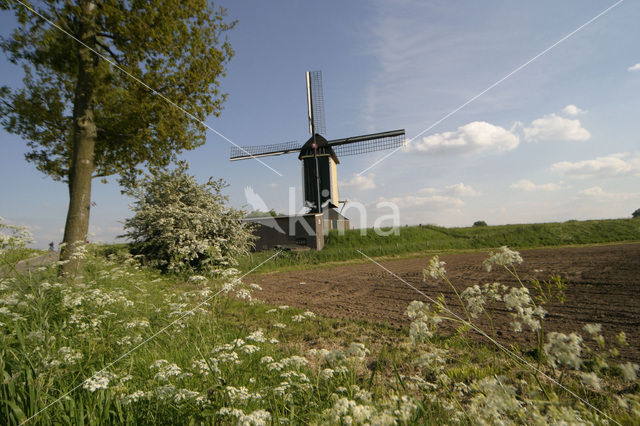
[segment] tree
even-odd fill
[[[149,264],[165,271],[189,271],[209,273],[235,264],[235,257],[248,253],[253,237],[249,223],[241,220],[245,212],[227,206],[228,198],[220,193],[226,185],[222,180],[210,180],[204,184],[198,184],[194,178],[187,173],[188,166],[180,162],[175,170],[154,169],[140,181],[139,185],[128,193],[138,200],[133,204],[134,217],[125,220],[126,236],[133,240],[133,252],[142,255]]]
[[[473,223],[473,227],[481,227],[488,226],[486,222],[481,220]]]
[[[219,81],[233,52],[224,34],[234,26],[235,22],[226,22],[224,8],[216,9],[205,0],[162,0],[151,2],[112,0],[42,1],[37,9],[28,9],[21,4],[0,0],[3,9],[14,8],[20,26],[10,36],[0,41],[11,62],[22,65],[24,72],[23,89],[0,88],[0,122],[7,131],[21,135],[27,142],[26,159],[47,175],[69,186],[69,206],[64,235],[65,248],[61,253],[61,260],[71,260],[73,245],[86,240],[91,202],[91,179],[117,175],[121,184],[131,188],[144,166],[166,166],[176,159],[177,153],[202,145],[205,140],[205,129],[199,121],[210,115],[219,115],[225,96],[219,92]],[[78,267],[73,260],[64,267],[63,272],[73,271]]]
[[[268,211],[254,210],[250,212],[245,215],[246,218],[252,218],[273,217],[277,217],[278,213],[273,209],[272,209]]]
[[[635,218],[640,218],[640,208],[638,209],[637,209],[632,213],[632,217]]]

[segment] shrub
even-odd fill
[[[640,218],[640,208],[638,209],[637,209],[632,213],[632,217],[635,218]]]
[[[473,227],[475,227],[488,226],[486,222],[484,221],[477,221],[473,223]]]
[[[199,184],[194,177],[187,173],[188,167],[187,163],[179,163],[175,170],[155,169],[145,176],[129,194],[138,200],[133,205],[134,217],[125,220],[126,236],[133,240],[133,253],[143,255],[147,263],[164,271],[180,271],[210,273],[236,264],[235,257],[248,253],[253,238],[249,224],[241,221],[244,212],[227,206],[228,198],[220,193],[228,185],[222,180],[215,180],[211,178],[204,184]]]

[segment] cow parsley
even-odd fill
[[[582,363],[581,357],[582,345],[582,337],[574,333],[568,335],[556,332],[550,332],[547,336],[548,343],[544,345],[544,350],[548,357],[549,363],[554,367],[565,365],[575,369],[579,369]]]
[[[446,276],[445,262],[439,260],[439,256],[437,255],[430,259],[429,267],[423,270],[423,277],[426,281],[427,276],[429,276],[433,279],[437,280],[442,277]]]
[[[517,263],[517,264],[521,264],[523,260],[519,253],[519,252],[511,250],[506,246],[501,246],[498,252],[491,252],[490,257],[486,259],[482,264],[489,273],[492,269],[493,265],[496,265],[506,267],[512,266]]]

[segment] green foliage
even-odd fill
[[[360,250],[369,256],[400,256],[415,253],[425,253],[435,250],[470,250],[508,246],[514,248],[526,248],[580,244],[593,244],[626,241],[640,241],[640,223],[633,219],[614,219],[608,220],[573,221],[562,223],[550,223],[454,228],[448,228],[431,225],[399,227],[399,235],[380,236],[372,229],[367,229],[364,236],[359,229],[348,230],[342,235],[337,231],[331,231],[325,238],[325,248],[321,251],[291,252],[282,252],[276,260],[265,265],[266,269],[275,270],[285,268],[301,268],[333,261],[363,260]],[[243,270],[248,270],[273,254],[273,252],[259,252],[243,258],[240,263]]]
[[[638,209],[637,209],[632,213],[632,217],[635,218],[640,218],[640,208]]]
[[[32,233],[25,227],[5,223],[4,219],[0,216],[0,267],[6,266],[27,258],[39,251],[28,248],[27,245],[33,242]]]
[[[194,177],[188,175],[186,163],[181,163],[174,170],[156,169],[142,179],[140,183],[130,194],[138,200],[133,204],[134,217],[125,220],[126,236],[133,240],[133,252],[144,256],[146,262],[165,271],[195,271],[205,273],[212,273],[219,268],[234,264],[237,256],[248,253],[251,244],[252,234],[248,223],[241,221],[244,212],[227,206],[228,197],[221,194],[222,189],[226,186],[223,181],[210,179],[204,184],[199,184]]]
[[[233,52],[225,36],[236,22],[225,22],[226,12],[203,0],[167,0],[159,2],[128,2],[109,0],[95,3],[95,36],[87,40],[111,63],[94,54],[95,70],[91,108],[97,129],[93,178],[119,174],[122,182],[130,184],[140,172],[139,164],[163,166],[174,160],[180,151],[192,149],[205,143],[204,127],[195,121],[220,113],[225,96],[219,92],[219,81]],[[73,118],[79,63],[77,52],[79,44],[59,29],[47,23],[19,3],[3,2],[0,8],[13,8],[20,24],[10,36],[0,41],[0,46],[7,54],[11,62],[22,65],[24,71],[23,88],[11,89],[5,86],[0,88],[0,123],[8,132],[20,135],[27,140],[28,149],[26,159],[55,180],[68,181],[73,148]],[[78,39],[82,39],[83,8],[74,2],[47,0],[33,6],[39,13]],[[188,117],[177,106],[184,107],[192,117]],[[133,78],[148,84],[148,89]]]
[[[250,212],[245,215],[246,218],[250,218],[271,217],[276,217],[279,215],[278,214],[275,210],[271,209],[271,210],[267,212],[258,210],[255,210]]]
[[[255,301],[258,286],[194,276],[185,282],[143,266],[118,248],[105,260],[106,251],[89,244],[84,271],[77,280],[62,281],[53,267],[14,277],[0,276],[0,378],[0,424],[111,424],[438,424],[507,424],[604,423],[604,418],[550,381],[533,374],[531,370],[494,348],[460,336],[435,334],[424,342],[409,338],[407,329],[355,320],[325,318],[285,306],[274,307]],[[613,355],[597,363],[599,352],[625,345],[623,334],[615,342],[604,342],[598,353],[583,350],[580,371],[562,366],[536,365],[550,376],[556,369],[565,372],[562,384],[622,424],[638,424],[640,409],[636,364],[619,364]],[[550,357],[565,354],[569,348],[560,334],[548,348]],[[414,320],[423,322],[426,305],[413,304]],[[601,342],[597,324],[584,329]],[[512,348],[531,364],[536,361]]]
[[[488,226],[486,222],[484,221],[477,221],[473,223],[473,226],[476,227]]]

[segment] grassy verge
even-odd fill
[[[563,422],[600,422],[604,415],[578,401],[567,389],[622,423],[632,424],[640,419],[640,400],[637,381],[623,382],[620,368],[597,366],[597,378],[585,382],[583,374],[592,374],[596,366],[579,370],[545,367],[515,347],[514,351],[564,383],[564,390],[491,347],[468,340],[468,330],[450,337],[431,333],[433,317],[426,306],[412,306],[413,323],[409,330],[365,322],[329,319],[284,306],[274,307],[258,302],[260,290],[256,286],[227,279],[211,280],[198,276],[185,278],[165,276],[139,266],[134,259],[112,255],[110,260],[90,253],[81,279],[62,282],[55,274],[55,264],[26,276],[0,278],[0,424],[16,424],[29,419],[32,424],[430,424],[487,422],[544,423]]]
[[[16,249],[8,251],[4,254],[6,260],[5,261],[11,264],[47,253],[46,251],[42,250],[27,248],[19,248],[21,249]]]
[[[361,235],[361,230],[348,230],[342,236],[332,230],[327,237],[325,247],[322,251],[282,252],[275,261],[265,265],[264,271],[271,271],[287,269],[304,269],[333,262],[361,261],[361,256],[356,250],[360,250],[372,257],[403,257],[428,254],[434,252],[468,250],[495,248],[506,245],[518,249],[526,248],[608,243],[631,241],[640,241],[640,219],[614,219],[610,220],[571,221],[560,223],[550,223],[459,228],[447,228],[430,225],[399,228],[399,235],[378,236],[372,229],[367,229],[365,235]],[[274,254],[273,250],[251,254],[240,259],[240,270],[249,270]]]

